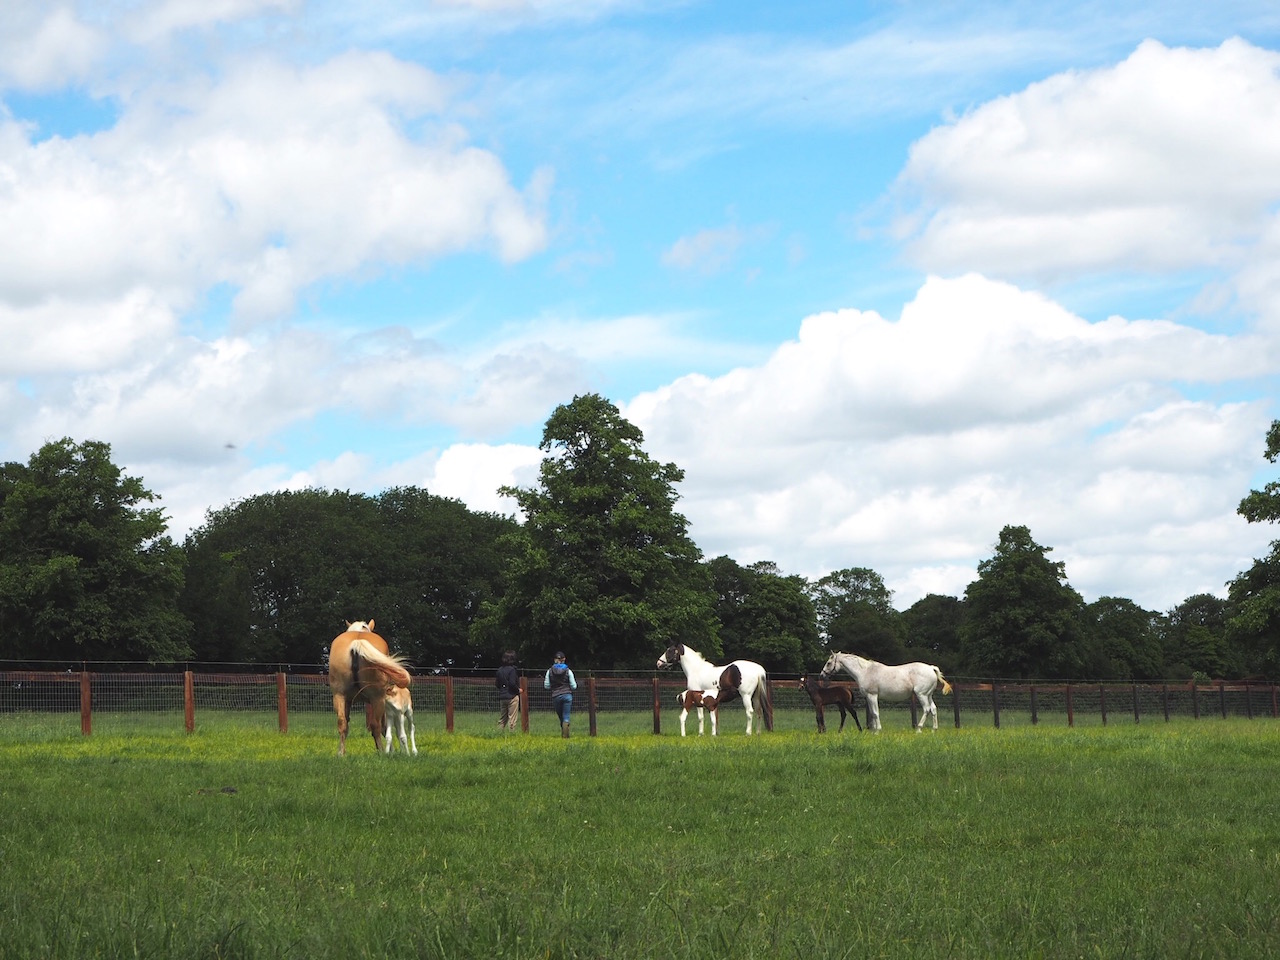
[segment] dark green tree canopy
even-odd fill
[[[707,562],[716,596],[716,612],[720,625],[719,633],[723,660],[748,659],[761,663],[770,672],[801,673],[814,668],[825,656],[819,643],[813,607],[807,593],[808,582],[798,575],[784,576],[772,562],[760,562],[744,567],[729,557],[721,556]]]
[[[1272,677],[1280,676],[1280,540],[1273,540],[1268,555],[1255,561],[1249,570],[1243,572],[1230,583],[1229,597],[1234,611],[1228,623],[1228,637],[1245,652],[1247,672]],[[1238,511],[1248,522],[1280,523],[1280,481],[1271,481],[1260,491],[1251,491],[1240,503]],[[1274,464],[1280,457],[1280,419],[1272,422],[1266,437],[1265,459]]]
[[[979,564],[979,576],[966,590],[966,619],[960,635],[966,668],[977,674],[1016,678],[1068,678],[1079,676],[1082,669],[1081,630],[1082,597],[1066,583],[1065,564],[1047,559],[1051,549],[1035,543],[1027,527],[1009,525],[1001,531],[995,555]]]
[[[377,496],[311,489],[262,494],[210,513],[204,525],[191,533],[185,544],[191,567],[182,607],[199,628],[196,641],[197,655],[204,660],[321,663],[330,641],[350,620],[373,619],[390,645],[417,666],[470,665],[476,655],[470,644],[470,628],[482,603],[495,596],[507,558],[500,541],[515,528],[513,520],[470,512],[462,503],[410,487],[393,488]]]
[[[907,658],[937,664],[947,676],[958,673],[961,663],[961,629],[965,616],[965,605],[959,598],[937,594],[928,594],[903,611],[900,616]]]
[[[1163,675],[1162,615],[1146,610],[1127,598],[1104,597],[1086,606],[1084,619],[1087,627],[1085,675],[1091,678],[1148,681],[1161,679]]]
[[[855,653],[884,663],[895,664],[903,662],[905,655],[898,612],[892,606],[892,594],[877,571],[859,567],[837,570],[823,577],[811,586],[810,591],[817,617],[818,628],[825,640],[827,649]]]
[[[98,441],[75,442],[66,438],[46,444],[25,464],[7,463],[0,467],[0,623],[4,656],[49,659],[128,659],[170,661],[188,658],[190,625],[178,611],[176,600],[184,582],[183,552],[164,534],[167,526],[161,508],[144,506],[155,499],[138,478],[128,477],[111,461],[109,445]]]
[[[675,486],[684,476],[676,465],[656,463],[642,450],[643,433],[621,416],[616,406],[597,394],[587,394],[557,408],[546,423],[540,447],[545,453],[536,488],[502,488],[517,501],[525,520],[502,601],[494,605],[476,634],[490,644],[497,638],[521,652],[527,662],[563,650],[575,661],[592,666],[650,666],[669,642],[680,640],[712,656],[718,653],[711,586],[698,549],[688,535],[686,519],[675,510]]]

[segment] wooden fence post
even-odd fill
[[[89,672],[85,669],[81,671],[80,680],[81,731],[83,735],[87,736],[91,734],[92,721],[91,716],[91,682]]]
[[[953,687],[953,703],[954,723],[955,729],[961,729],[960,688],[958,684]]]
[[[1164,719],[1168,722],[1170,718],[1168,691],[1168,686],[1167,683],[1162,685],[1162,700]]]
[[[653,733],[658,736],[661,732],[660,709],[660,686],[658,677],[652,678],[653,700]]]
[[[528,678],[521,675],[520,682],[520,700],[521,728],[522,732],[527,734],[529,731],[529,707]]]
[[[184,672],[184,710],[186,731],[190,733],[194,731],[194,690],[193,673],[190,669]]]
[[[1132,687],[1133,709],[1135,724],[1139,724],[1140,722],[1138,685],[1133,682]]]
[[[1030,686],[1030,700],[1031,722],[1033,726],[1038,724],[1037,695],[1036,685]]]
[[[1066,684],[1065,690],[1066,696],[1066,701],[1068,724],[1069,727],[1074,727],[1074,720],[1073,697],[1072,688],[1071,684]]]
[[[1251,699],[1251,685],[1246,681],[1244,685],[1245,687],[1246,713],[1248,719],[1253,720],[1253,713]]]
[[[1200,719],[1199,699],[1198,692],[1198,685],[1194,679],[1190,683],[1191,688],[1193,711],[1193,715],[1196,720]]]
[[[1225,681],[1220,680],[1219,683],[1220,708],[1223,719],[1227,719],[1227,707],[1225,691]]]
[[[589,736],[593,737],[597,736],[597,713],[596,678],[592,675],[588,680]]]
[[[287,687],[285,673],[280,671],[276,675],[279,732],[288,733],[288,727]]]
[[[1000,726],[1000,711],[998,691],[998,684],[993,680],[991,687],[994,725],[997,730]]]
[[[1106,727],[1107,723],[1106,692],[1105,687],[1101,684],[1099,684],[1099,688],[1100,706],[1102,725]]]
[[[450,733],[454,733],[454,700],[453,679],[451,674],[445,674],[445,706],[446,732]]]

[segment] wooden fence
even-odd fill
[[[280,732],[288,732],[290,713],[331,713],[332,699],[325,674],[314,672],[230,673],[187,670],[153,672],[0,670],[0,714],[79,712],[82,734],[92,734],[94,713],[182,713],[186,730],[192,732],[202,711],[274,712]],[[964,722],[993,724],[1088,723],[1221,717],[1280,718],[1277,685],[1260,683],[1160,684],[977,682],[959,681],[949,697],[934,694],[942,715],[950,709],[956,729]],[[664,712],[673,731],[682,679],[656,676],[589,675],[581,680],[573,702],[575,718],[585,712],[592,737],[618,713],[652,712],[652,732],[662,734]],[[482,712],[496,718],[498,701],[491,673],[461,673],[414,676],[412,689],[419,726],[429,729],[434,722],[452,734],[457,714]],[[767,690],[775,713],[787,714],[797,727],[815,712],[812,703],[793,678],[772,677]],[[542,689],[541,673],[522,676],[521,729],[529,732],[531,711],[550,711],[549,694]],[[880,705],[884,726],[917,722],[915,701]],[[725,708],[735,714],[741,707],[732,703]]]

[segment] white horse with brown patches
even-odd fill
[[[696,709],[698,720],[698,735],[703,736],[705,729],[705,715],[702,691],[687,689],[677,694],[677,701],[681,707],[681,711],[679,715],[681,733],[682,737],[686,735],[686,721],[691,709]]]
[[[658,669],[668,668],[678,663],[686,675],[686,688],[703,692],[703,706],[711,713],[713,737],[718,734],[718,720],[716,710],[719,704],[737,695],[742,698],[746,715],[746,734],[752,734],[755,714],[759,710],[766,729],[773,730],[773,719],[767,691],[767,673],[759,663],[737,659],[724,668],[710,663],[697,651],[683,644],[672,644],[657,661]]]
[[[829,678],[841,669],[853,676],[867,700],[869,729],[878,733],[881,729],[878,705],[879,697],[892,701],[910,700],[913,694],[918,700],[923,711],[915,728],[920,733],[926,718],[932,716],[932,730],[938,730],[937,709],[933,699],[933,693],[938,683],[942,683],[942,694],[949,694],[952,688],[937,666],[920,662],[891,666],[851,654],[836,652],[831,654],[821,673],[822,678]]]

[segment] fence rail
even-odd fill
[[[331,713],[332,697],[325,674],[318,672],[199,672],[187,669],[152,672],[0,670],[0,716],[33,713],[80,714],[82,734],[91,735],[94,714],[182,714],[186,731],[194,731],[198,717],[206,712],[275,714],[279,730],[287,733],[290,715]],[[1217,717],[1280,718],[1280,687],[1264,683],[1160,684],[977,682],[954,682],[951,697],[934,696],[944,714],[949,703],[955,727],[966,724],[1088,724]],[[653,733],[662,734],[664,714],[674,731],[682,680],[651,676],[588,675],[580,682],[574,701],[575,716],[586,712],[591,736],[613,725],[618,714],[652,714]],[[436,724],[452,734],[458,714],[498,716],[498,698],[491,674],[465,673],[414,676],[411,688],[417,720],[425,730]],[[816,707],[792,677],[770,677],[767,692],[776,716],[786,717],[790,726],[805,726]],[[551,702],[538,674],[522,677],[521,728],[528,733],[531,715],[550,714]],[[880,703],[884,725],[917,721],[916,703]],[[730,703],[722,720],[739,708]]]

